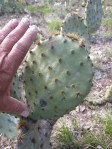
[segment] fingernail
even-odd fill
[[[30,21],[29,21],[28,17],[24,17],[21,21],[25,23],[29,24]]]
[[[29,113],[28,111],[23,111],[21,114],[21,116],[26,117],[28,117]]]
[[[29,27],[36,31],[38,30],[37,26],[36,25],[33,25]]]

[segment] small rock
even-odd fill
[[[105,149],[103,148],[99,145],[95,148],[98,149]]]
[[[82,112],[82,113],[86,111],[86,106],[84,105],[80,105],[79,108],[80,112]]]

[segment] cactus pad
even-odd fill
[[[29,121],[27,118],[25,125],[20,128],[22,129],[20,129],[18,134],[17,139],[16,149],[38,149],[36,148],[41,149],[51,149],[50,138],[52,127],[50,123],[44,120],[36,121],[38,122],[33,122],[33,121],[29,119]],[[22,118],[20,121],[24,121]]]
[[[17,134],[16,125],[19,119],[14,117],[15,116],[8,115],[10,114],[0,113],[0,133],[4,134],[5,136],[11,139],[15,139]]]
[[[84,24],[87,26],[88,30],[89,33],[93,33],[94,32],[99,28],[101,24],[102,14],[102,7],[101,0],[87,0],[87,3],[85,9],[86,16],[85,17]]]
[[[66,37],[59,35],[57,35],[52,37],[47,40],[43,41],[32,50],[29,53],[25,61],[27,63],[26,64],[23,75],[24,81],[24,86],[26,94],[27,103],[29,107],[31,113],[30,117],[33,119],[47,119],[56,120],[73,109],[79,104],[82,103],[85,97],[88,93],[90,90],[92,83],[92,64],[88,55],[88,53],[84,44],[85,43],[81,44],[81,39],[75,40],[68,37]]]
[[[66,35],[67,34],[71,34],[69,33],[74,34],[80,37],[81,39],[82,37],[84,41],[85,40],[86,45],[89,50],[90,46],[89,39],[90,37],[89,36],[87,27],[84,25],[84,20],[76,14],[74,12],[72,15],[70,14],[67,16],[66,17],[63,24],[62,30],[62,34]]]

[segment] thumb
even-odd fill
[[[4,100],[1,100],[4,102],[0,103],[0,111],[8,113],[16,114],[24,117],[27,117],[29,114],[27,106],[23,103],[10,96],[6,96]]]

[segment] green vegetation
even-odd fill
[[[52,9],[48,3],[45,3],[44,6],[41,7],[36,10],[41,13],[43,15],[47,14],[48,13],[52,12]]]
[[[102,20],[102,26],[106,27],[105,28],[105,37],[108,39],[112,38],[112,10],[110,6],[111,6],[111,1],[106,2],[105,0],[103,11],[104,12],[104,16]]]
[[[61,24],[62,26],[62,21],[51,21],[53,22],[49,22],[48,25],[49,31],[53,32],[59,30],[60,30]]]
[[[30,14],[34,14],[37,10],[38,8],[35,6],[31,4],[30,3],[27,7],[27,9]]]
[[[112,50],[110,48],[106,48],[105,51],[105,53],[106,57],[111,58],[112,56]]]
[[[65,148],[66,149],[72,149],[73,147],[77,149],[79,149],[85,145],[89,146],[87,147],[95,149],[99,144],[103,149],[111,149],[112,147],[112,116],[109,114],[105,116],[107,117],[102,118],[98,115],[95,115],[93,119],[93,120],[96,124],[98,127],[98,131],[95,133],[85,129],[81,130],[81,128],[80,128],[77,120],[76,119],[73,121],[74,131],[75,133],[73,134],[68,128],[68,127],[63,124],[60,128],[58,134],[57,134],[55,139],[57,140],[59,145],[58,148],[63,149],[63,145]],[[79,138],[77,137],[80,136]]]
[[[68,128],[69,127],[66,127],[63,123],[62,126],[59,130],[59,132],[57,136],[56,135],[56,140],[57,138],[58,142],[60,145],[58,148],[60,147],[60,149],[63,149],[64,146],[66,149],[73,149],[71,148],[79,149],[80,145],[79,146],[77,140],[75,140],[74,135]]]

